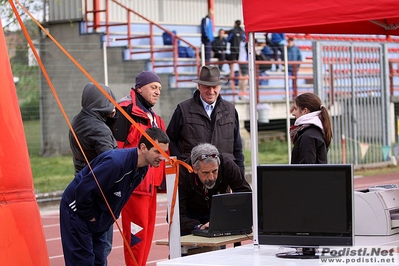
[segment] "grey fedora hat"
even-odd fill
[[[206,65],[201,68],[200,74],[200,78],[192,80],[193,82],[204,85],[209,86],[215,86],[223,84],[229,81],[226,78],[220,77],[220,71],[218,67],[214,66],[208,66]]]

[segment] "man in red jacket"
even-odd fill
[[[164,163],[158,168],[150,167],[147,174],[142,182],[133,192],[129,200],[122,210],[122,221],[123,233],[128,242],[139,265],[146,265],[147,258],[151,247],[153,236],[156,217],[156,207],[157,189],[161,184],[165,176],[165,167]],[[135,87],[131,89],[130,95],[119,100],[119,103],[140,127],[144,130],[151,127],[158,127],[164,131],[166,130],[164,122],[161,117],[154,113],[152,108],[157,102],[161,93],[161,81],[157,74],[151,71],[143,71],[137,75]],[[114,134],[119,148],[127,148],[136,146],[141,136],[141,132],[133,125],[121,114],[118,115],[114,130]],[[135,265],[134,261],[125,243],[124,247],[125,261],[127,266]]]

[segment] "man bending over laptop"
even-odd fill
[[[179,194],[180,216],[180,224],[181,236],[191,234],[194,229],[207,229],[209,226],[209,219],[212,196],[216,194],[221,194],[233,192],[250,192],[251,188],[240,169],[231,157],[231,155],[225,154],[219,154],[218,150],[214,145],[207,143],[203,143],[196,146],[192,149],[190,158],[185,161],[192,165],[193,173],[189,173],[185,167],[181,166],[179,177]]]

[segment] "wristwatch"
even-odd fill
[[[194,228],[194,230],[199,230],[202,226],[202,224],[198,224],[200,225],[196,225]]]

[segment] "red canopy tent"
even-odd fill
[[[255,78],[254,33],[259,32],[299,33],[314,34],[358,34],[381,35],[399,35],[399,0],[381,0],[377,1],[365,0],[323,0],[303,1],[293,0],[275,1],[253,0],[243,0],[243,16],[246,32],[249,37],[248,46],[249,60],[250,106],[250,116],[251,150],[251,154],[253,194],[253,221],[254,243],[258,245],[257,200],[257,174],[258,156],[257,137],[258,127],[256,122],[257,112],[256,103]],[[285,73],[286,95],[287,121],[287,132],[289,127],[289,118],[291,115],[289,111],[289,101],[288,72]],[[288,151],[290,155],[290,141],[288,141]],[[287,59],[285,59],[285,69],[287,69]]]
[[[251,0],[243,0],[243,13],[245,28],[246,32],[273,32],[296,33],[346,34],[368,34],[399,35],[399,1],[395,0],[382,0],[378,1],[362,0],[353,0],[355,1],[341,0],[297,1],[293,0],[277,1]]]

